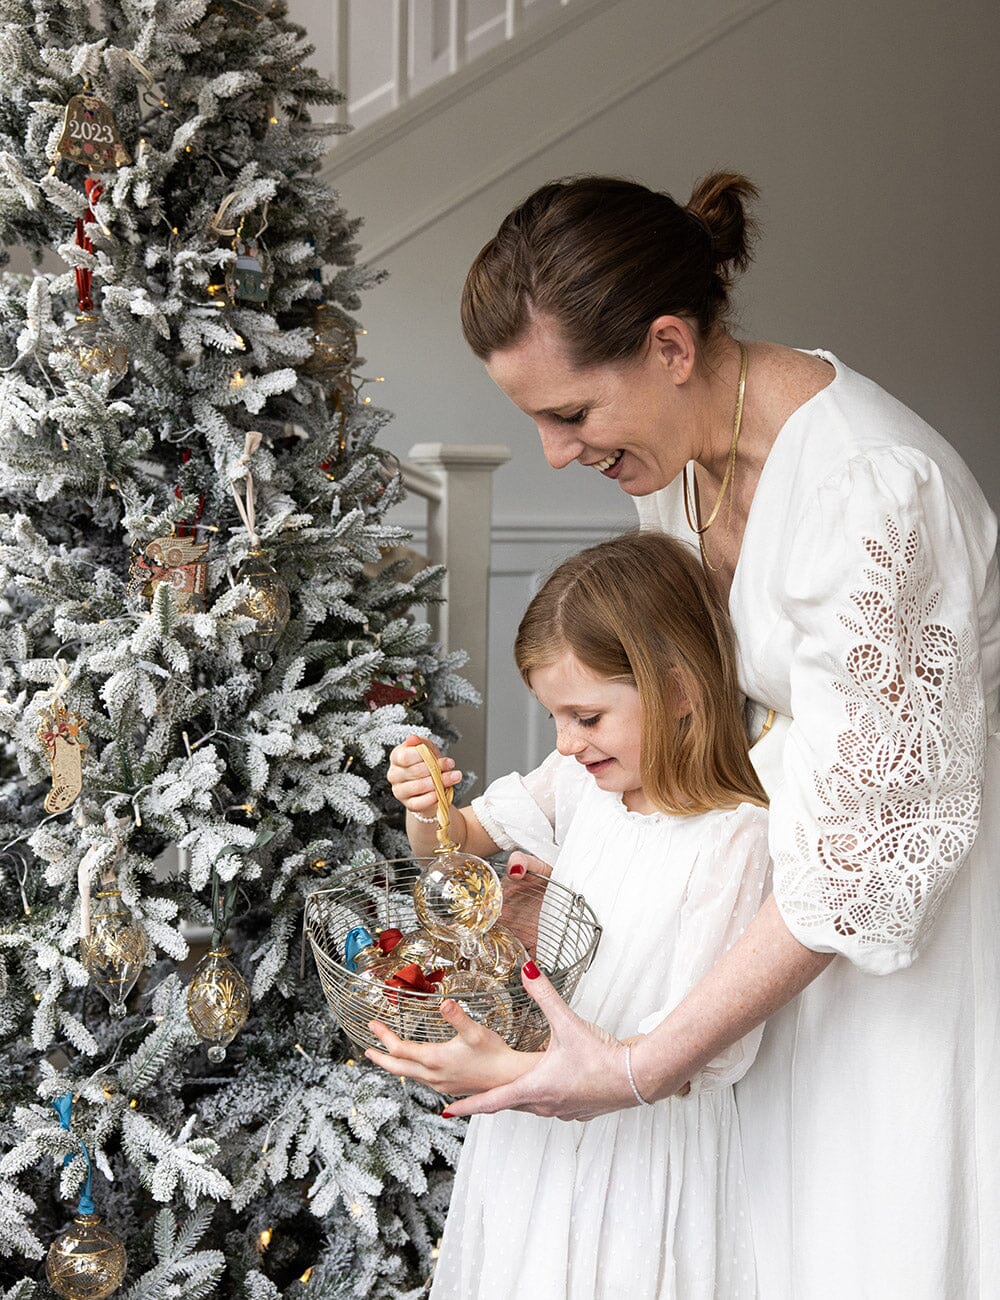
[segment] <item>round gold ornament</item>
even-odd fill
[[[114,1232],[102,1226],[100,1215],[79,1213],[69,1227],[52,1242],[46,1260],[46,1277],[53,1291],[64,1300],[101,1300],[112,1295],[121,1285],[127,1269],[127,1253],[124,1245]]]
[[[187,1013],[195,1032],[203,1042],[210,1044],[207,1054],[210,1061],[217,1064],[226,1058],[226,1047],[246,1023],[249,1013],[249,994],[245,980],[237,968],[229,961],[227,949],[211,950],[199,963],[187,991]]]
[[[302,364],[302,369],[307,375],[333,387],[345,390],[349,388],[352,369],[357,358],[357,339],[356,326],[338,309],[328,304],[317,304],[312,311],[312,355]]]
[[[124,344],[113,336],[97,313],[85,313],[76,317],[77,324],[69,330],[66,350],[75,360],[81,372],[87,375],[98,375],[106,372],[111,375],[113,384],[119,382],[128,371],[128,351]]]
[[[448,938],[433,935],[422,929],[416,929],[404,934],[399,943],[393,950],[392,955],[404,964],[417,963],[426,973],[438,970],[450,970],[457,966],[460,954],[459,944]]]
[[[287,588],[261,550],[253,550],[241,563],[235,575],[237,582],[248,581],[252,589],[251,594],[234,610],[236,614],[253,618],[257,628],[246,637],[247,646],[254,651],[254,666],[266,671],[273,663],[272,651],[283,633],[290,617],[290,598]]]
[[[435,863],[422,872],[413,889],[414,906],[419,922],[430,934],[453,942],[458,939],[464,952],[471,937],[479,938],[495,924],[501,913],[503,904],[502,889],[498,876],[491,866],[481,858],[457,852],[438,852]]]
[[[116,1017],[124,1017],[126,1000],[146,963],[149,952],[149,943],[144,929],[122,902],[119,890],[105,890],[97,893],[98,905],[91,913],[90,934],[80,939],[80,959],[90,978],[110,1004],[111,1014]]]

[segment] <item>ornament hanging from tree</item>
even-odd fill
[[[87,167],[93,171],[103,171],[129,164],[132,159],[122,143],[120,132],[111,109],[98,97],[85,92],[72,97],[66,107],[62,131],[53,161],[64,159]]]
[[[249,582],[252,591],[233,612],[238,615],[252,618],[257,626],[246,636],[246,644],[254,653],[254,665],[264,672],[273,665],[273,650],[282,636],[290,617],[290,600],[288,589],[266,557],[255,529],[255,501],[253,476],[249,462],[261,444],[262,436],[257,430],[246,433],[244,452],[238,466],[244,470],[244,495],[240,492],[237,479],[232,479],[231,488],[241,517],[246,527],[251,547],[250,552],[237,569],[235,580]]]
[[[39,713],[38,739],[44,747],[52,772],[52,787],[44,802],[45,811],[51,814],[62,812],[71,806],[82,790],[82,754],[86,747],[82,732],[87,723],[81,716],[67,709],[60,699],[54,698],[42,707]]]
[[[68,332],[65,351],[74,358],[81,373],[88,375],[109,374],[114,386],[128,371],[128,352],[124,344],[115,338],[93,305],[92,272],[90,266],[78,266],[75,271],[78,311],[75,324]],[[87,228],[96,221],[93,209],[103,193],[103,186],[97,178],[89,177],[83,182],[89,205],[85,214],[76,221],[75,244],[88,253],[93,253],[93,244]]]
[[[81,897],[80,959],[91,980],[109,1003],[112,1016],[119,1018],[125,1015],[127,998],[143,969],[149,954],[149,941],[144,929],[121,900],[121,894],[111,879],[104,879],[92,906],[90,896],[90,869],[99,847],[95,846],[84,855],[79,868],[79,881]]]
[[[192,537],[169,534],[154,539],[139,551],[133,550],[128,593],[151,599],[157,586],[167,582],[173,594],[175,606],[180,613],[200,612],[204,607],[207,582],[207,565],[205,557],[209,548],[207,542],[198,542]]]
[[[101,1217],[96,1214],[92,1193],[92,1164],[86,1145],[77,1139],[87,1164],[86,1180],[79,1199],[77,1213],[71,1225],[52,1242],[46,1258],[45,1273],[51,1289],[63,1300],[104,1300],[118,1290],[127,1272],[127,1253],[124,1245],[116,1234],[102,1225]],[[71,1092],[50,1103],[60,1118],[60,1126],[70,1133],[73,1098]],[[68,1163],[76,1157],[68,1155],[63,1163]]]

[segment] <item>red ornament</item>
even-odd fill
[[[408,993],[418,992],[423,993],[434,993],[439,991],[437,987],[443,975],[443,971],[433,971],[426,976],[420,966],[414,963],[403,967],[386,982],[385,998],[394,1005],[398,1005],[398,998]]]
[[[387,955],[391,953],[402,939],[402,931],[395,928],[389,928],[380,932],[377,939],[378,945],[382,952]]]
[[[372,710],[392,704],[409,704],[417,698],[417,692],[393,684],[382,682],[372,682],[365,694],[364,699]]]

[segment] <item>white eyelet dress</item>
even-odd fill
[[[578,1124],[510,1112],[472,1118],[461,1158],[431,1295],[436,1300],[753,1300],[758,1295],[733,1084],[752,1061],[760,1035],[751,1035],[693,1081],[692,1094]],[[534,774],[501,778],[474,805],[475,812],[500,848],[524,847],[551,861],[558,850],[554,878],[585,895],[605,929],[600,946],[571,1003],[580,1015],[621,1036],[651,1029],[689,990],[742,931],[761,904],[769,869],[765,810],[749,805],[688,818],[630,813],[617,795],[604,793],[576,760],[553,754]]]

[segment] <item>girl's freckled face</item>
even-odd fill
[[[561,469],[575,461],[613,478],[628,495],[643,495],[662,488],[678,476],[690,455],[684,451],[689,441],[682,433],[682,413],[674,386],[665,377],[656,352],[652,349],[634,361],[579,369],[571,366],[556,330],[537,318],[520,342],[491,354],[485,367],[496,384],[538,427],[544,453],[551,467]]]
[[[558,751],[584,765],[602,789],[623,794],[628,807],[634,811],[649,812],[654,810],[643,795],[641,772],[641,710],[638,691],[632,682],[612,680],[598,675],[581,663],[571,651],[567,651],[551,664],[531,670],[530,688],[555,721]]]

